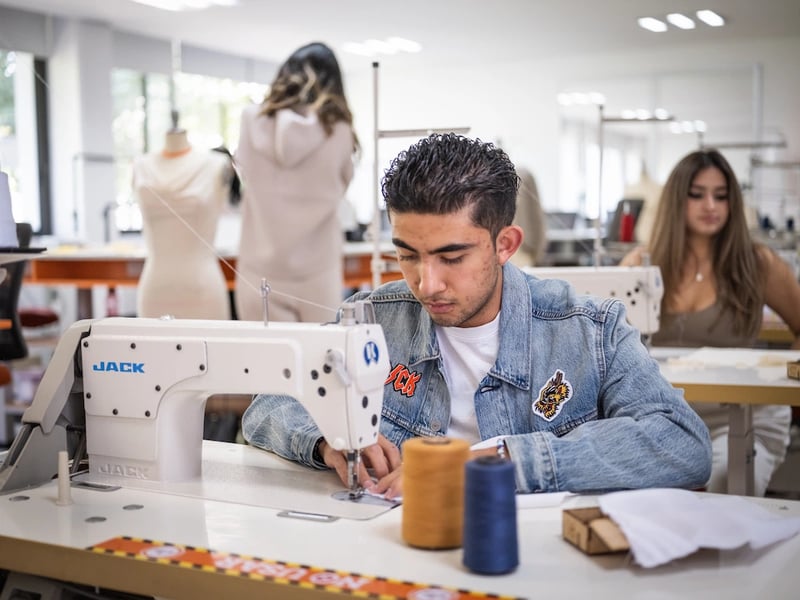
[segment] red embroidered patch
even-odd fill
[[[394,390],[399,392],[408,397],[414,397],[416,383],[421,379],[421,373],[411,372],[405,365],[399,364],[392,369],[392,370],[383,385],[392,384]]]

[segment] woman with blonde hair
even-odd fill
[[[767,246],[752,239],[746,222],[743,196],[735,175],[727,160],[715,149],[691,152],[676,165],[663,188],[649,245],[635,249],[622,260],[622,265],[641,265],[647,252],[651,263],[660,267],[665,291],[662,301],[660,329],[652,338],[653,345],[695,347],[751,347],[755,345],[762,321],[764,305],[768,306],[784,320],[794,334],[793,348],[800,348],[800,286],[789,265]],[[763,496],[774,471],[784,459],[789,439],[791,412],[788,406],[753,406],[756,493]],[[707,486],[708,491],[723,492],[727,491],[727,454],[728,422],[727,409],[719,405],[698,403],[693,406],[705,421],[711,434],[714,454],[711,478]]]
[[[316,42],[297,49],[280,68],[265,99],[260,105],[247,107],[242,114],[240,138],[235,158],[242,182],[242,226],[236,278],[236,307],[238,319],[259,321],[263,315],[261,292],[262,278],[269,284],[269,316],[270,320],[320,322],[332,320],[343,297],[343,235],[338,218],[338,211],[353,175],[355,157],[360,149],[353,127],[353,119],[344,92],[341,72],[334,53],[324,44]]]

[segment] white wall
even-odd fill
[[[558,168],[559,122],[562,115],[555,97],[558,91],[578,83],[594,84],[602,89],[603,82],[634,80],[651,83],[654,77],[698,74],[702,83],[704,73],[738,72],[748,78],[755,66],[760,65],[763,72],[763,130],[768,133],[780,130],[788,142],[787,150],[766,153],[771,157],[797,160],[800,156],[800,70],[796,67],[800,49],[800,36],[732,44],[688,45],[667,50],[603,54],[548,60],[521,60],[517,63],[493,65],[490,69],[438,67],[412,71],[379,69],[379,128],[386,129],[469,125],[471,135],[500,142],[514,161],[531,169],[536,175],[545,208],[553,209],[559,207]],[[372,165],[373,73],[366,69],[347,76],[348,96],[354,108],[357,128],[365,149],[362,171],[371,172]],[[687,135],[682,142],[672,140],[654,157],[657,163],[654,172],[664,176],[682,155],[696,148],[696,138]],[[686,99],[694,97],[722,107],[730,100],[708,84],[685,90]],[[360,202],[360,217],[371,200],[372,175],[361,172],[351,193],[355,201],[366,195],[366,202]],[[752,103],[735,100],[747,108],[741,118],[745,124],[744,138],[751,140],[756,126],[752,122]],[[729,151],[731,161],[744,166],[750,156],[740,151]],[[608,98],[609,102],[623,103],[624,99]],[[792,179],[793,174],[782,172],[781,177]],[[385,161],[381,159],[380,168],[385,168]]]

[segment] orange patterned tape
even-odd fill
[[[257,580],[268,580],[276,583],[349,594],[361,597],[381,598],[387,600],[401,599],[416,600],[473,600],[477,598],[489,598],[501,600],[520,600],[513,597],[441,587],[344,572],[229,553],[212,551],[207,549],[129,537],[116,537],[88,548],[93,552],[124,557],[239,577],[247,577]]]

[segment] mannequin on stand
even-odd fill
[[[652,179],[649,175],[646,166],[643,162],[639,181],[626,187],[624,193],[624,198],[640,198],[644,200],[641,211],[636,221],[634,240],[645,244],[649,242],[662,190],[662,186]]]
[[[231,319],[231,307],[226,281],[214,249],[214,242],[219,218],[228,201],[230,180],[233,172],[230,160],[222,153],[192,148],[185,130],[177,127],[177,118],[173,115],[174,126],[166,134],[163,149],[140,157],[135,161],[133,171],[133,187],[143,218],[143,235],[148,255],[138,285],[137,314],[141,317],[157,317],[168,315],[177,318],[215,319]]]

